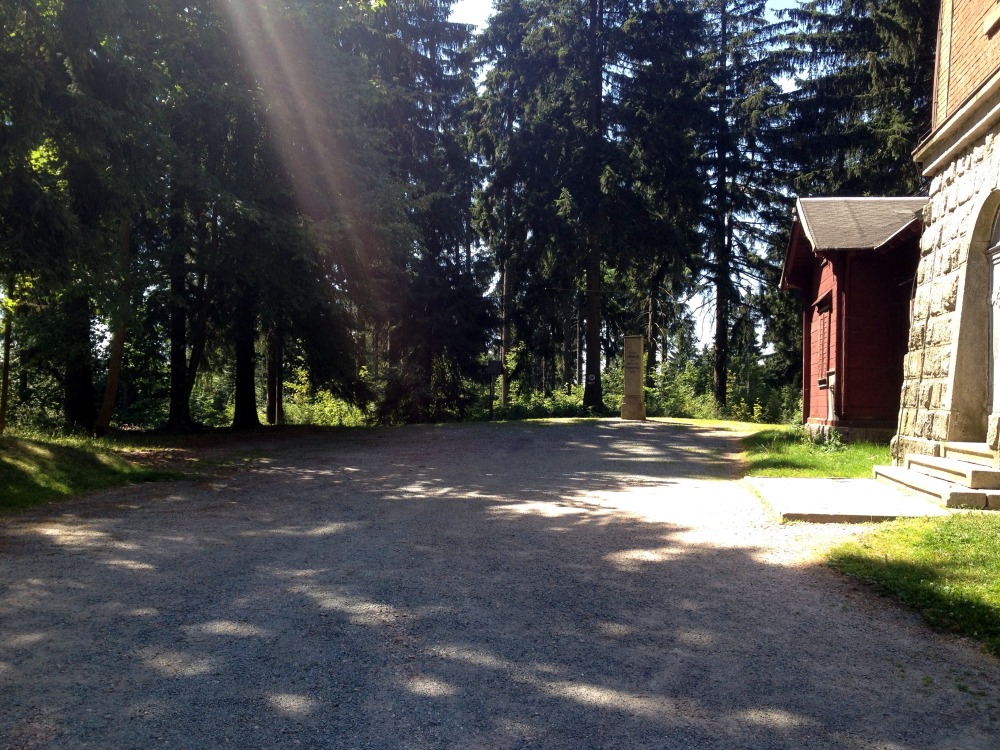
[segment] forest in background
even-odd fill
[[[101,432],[120,427],[184,429],[207,425],[394,423],[482,418],[494,387],[501,417],[597,414],[616,408],[621,392],[620,350],[626,333],[646,336],[649,413],[776,420],[793,417],[800,388],[799,300],[777,289],[795,195],[912,195],[923,187],[909,153],[928,129],[938,3],[931,0],[810,0],[772,17],[764,3],[747,0],[498,0],[483,32],[449,21],[451,0],[202,0],[0,0],[0,286],[3,309],[0,429]],[[708,343],[699,342],[696,320],[714,322]]]

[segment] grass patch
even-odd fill
[[[149,466],[139,460],[146,449],[113,441],[82,438],[34,438],[3,436],[0,440],[0,513],[22,510],[38,504],[96,490],[132,483],[178,477],[179,473]]]
[[[831,551],[829,561],[836,568],[847,574],[873,582],[917,609],[931,626],[979,639],[995,656],[1000,656],[1000,513],[968,512],[927,519],[905,519],[883,524],[859,540],[844,544]]]
[[[836,440],[824,443],[811,442],[802,430],[791,427],[768,427],[746,437],[743,441],[749,466],[746,476],[769,477],[868,478],[872,476],[872,466],[892,463],[888,445],[868,442],[842,443]]]

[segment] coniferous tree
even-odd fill
[[[773,123],[778,93],[776,62],[771,54],[772,26],[767,20],[764,0],[708,0],[704,6],[708,36],[703,58],[705,67],[703,97],[710,111],[702,130],[701,150],[704,156],[704,179],[708,189],[706,209],[703,221],[708,259],[708,280],[713,293],[715,313],[713,395],[717,404],[725,406],[727,399],[732,325],[753,286],[746,283],[764,247],[772,217],[767,217],[767,209],[774,205],[775,173],[767,132]]]
[[[910,2],[814,0],[786,10],[774,56],[794,82],[783,97],[784,112],[778,127],[772,131],[772,159],[784,175],[785,216],[769,243],[768,263],[763,270],[768,281],[754,301],[764,313],[764,340],[772,350],[764,371],[774,389],[801,382],[801,303],[794,294],[778,290],[782,262],[787,245],[793,195],[896,196],[918,194],[924,186],[910,154],[929,127],[938,0]]]
[[[799,195],[906,195],[918,193],[922,183],[910,154],[930,125],[930,110],[939,0],[878,0],[811,0],[786,11],[781,59],[789,74],[795,76],[795,86],[788,95],[788,108],[781,140],[782,154],[792,173],[791,189]]]
[[[422,421],[462,415],[473,398],[468,383],[481,379],[480,362],[492,322],[484,293],[489,273],[475,249],[470,212],[471,195],[477,176],[466,138],[466,111],[475,91],[469,47],[471,28],[448,20],[452,3],[393,0],[372,9],[345,38],[351,50],[362,57],[373,80],[379,82],[379,93],[369,115],[368,126],[385,134],[384,151],[390,174],[404,187],[408,234],[397,245],[391,264],[380,277],[381,291],[378,307],[362,311],[382,351],[373,353],[375,360],[387,357],[386,367],[376,364],[385,388],[377,414],[382,421]]]
[[[478,107],[477,142],[487,169],[487,179],[476,203],[481,230],[502,271],[503,349],[510,347],[511,328],[544,359],[550,359],[559,340],[566,362],[570,336],[558,333],[581,312],[585,323],[584,406],[602,407],[600,365],[610,341],[622,334],[621,316],[614,316],[610,297],[602,292],[607,278],[619,285],[630,270],[656,265],[655,279],[687,272],[694,241],[692,218],[700,197],[694,165],[693,136],[695,125],[693,53],[698,33],[696,18],[685,3],[589,2],[581,5],[543,0],[501,2],[480,42],[481,56],[489,65]],[[659,295],[657,290],[643,289],[642,300]]]

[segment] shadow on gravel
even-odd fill
[[[726,514],[751,508],[740,488],[717,480],[735,475],[736,437],[687,427],[603,423],[579,426],[477,426],[375,431],[358,444],[311,442],[298,454],[282,453],[221,480],[120,492],[58,510],[55,516],[0,525],[0,748],[124,747],[357,748],[991,748],[998,705],[996,663],[983,658],[975,672],[956,672],[949,661],[966,652],[929,638],[913,645],[893,631],[912,625],[898,614],[882,622],[842,592],[819,587],[816,571],[765,564],[754,547],[694,542],[682,511],[701,501]]]

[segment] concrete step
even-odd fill
[[[951,508],[957,507],[982,509],[991,508],[1000,509],[1000,492],[965,488],[944,480],[901,467],[887,466],[875,466],[873,472],[875,479],[932,499]]]
[[[942,449],[943,457],[995,468],[1000,468],[996,454],[989,447],[986,443],[970,442],[944,442]]]
[[[970,489],[1000,489],[1000,470],[989,468],[983,465],[953,458],[944,458],[915,454],[908,454],[905,459],[905,468],[954,483]]]

